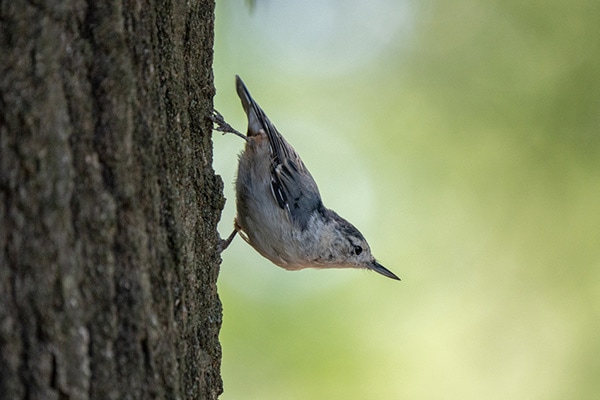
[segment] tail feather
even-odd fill
[[[248,136],[263,135],[267,136],[273,155],[274,169],[277,165],[285,163],[286,158],[290,158],[293,151],[283,138],[258,104],[253,99],[240,77],[236,75],[236,89],[248,118]]]
[[[236,90],[240,98],[245,112],[246,112],[248,119],[248,131],[246,135],[251,136],[257,135],[262,129],[264,129],[261,116],[265,114],[252,97],[241,78],[236,74]]]

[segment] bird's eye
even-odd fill
[[[356,255],[360,255],[361,254],[363,250],[361,246],[356,245],[353,250]]]

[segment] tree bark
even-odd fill
[[[222,182],[212,169],[211,114],[214,91],[212,75],[214,4],[212,0],[151,2],[0,0],[0,399],[215,399],[222,391],[218,335],[221,324],[221,307],[216,288],[219,264],[217,224],[223,204]]]

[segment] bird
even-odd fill
[[[248,119],[246,136],[226,123],[222,115],[214,109],[212,118],[214,129],[223,133],[232,133],[244,139],[245,147],[240,155],[235,186],[237,214],[234,221],[234,229],[227,239],[221,240],[219,248],[220,252],[226,249],[238,233],[255,250],[276,265],[287,270],[298,270],[306,268],[355,268],[371,270],[394,280],[401,279],[378,262],[373,255],[366,239],[355,226],[324,205],[316,182],[296,151],[276,128],[252,96],[241,78],[236,75],[236,90]]]

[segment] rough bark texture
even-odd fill
[[[0,399],[85,399],[216,398],[221,391],[219,330],[221,323],[221,308],[216,289],[219,261],[216,226],[223,204],[221,179],[212,170],[211,124],[207,118],[212,109],[213,1],[42,1],[0,0]]]

